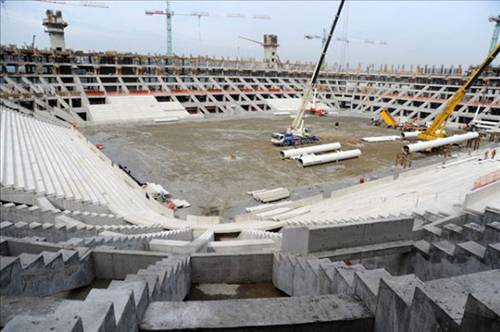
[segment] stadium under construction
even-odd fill
[[[317,63],[286,62],[276,56],[277,35],[264,35],[264,60],[67,50],[64,39],[65,22],[60,11],[47,10],[43,23],[50,37],[51,49],[2,45],[0,56],[0,154],[0,327],[5,331],[165,331],[175,330],[246,331],[499,331],[500,327],[500,152],[500,69],[494,63],[500,44],[494,43],[488,55],[472,67],[420,66],[345,66],[323,62],[345,2],[341,1],[329,33],[325,33],[321,56]]]

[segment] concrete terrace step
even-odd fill
[[[479,224],[472,222],[468,223],[463,226],[464,239],[473,241],[480,242],[483,240],[485,227]]]
[[[495,242],[499,242],[500,240],[500,221],[496,221],[486,224],[484,238],[485,236],[485,242],[490,243]]]
[[[82,246],[88,247],[107,246],[119,249],[149,250],[149,242],[153,239],[162,239],[181,240],[192,239],[192,231],[189,227],[184,229],[182,229],[167,231],[162,231],[154,233],[123,234],[106,231],[101,232],[98,236],[79,238],[72,238],[66,241],[59,242],[60,245],[70,248]]]
[[[455,224],[447,224],[442,227],[442,238],[451,241],[459,241],[463,239],[463,233],[462,235],[463,227],[459,226]]]
[[[34,222],[30,223],[26,223],[22,222],[12,223],[8,221],[4,221],[0,223],[0,231],[3,236],[16,237],[43,237],[49,242],[56,242],[65,241],[73,237],[85,237],[94,236],[98,234],[97,228],[90,226],[83,226],[79,227],[75,226],[57,225],[50,223],[44,223],[42,224]]]
[[[455,245],[451,242],[446,240],[442,240],[437,242],[433,242],[431,245],[431,254],[442,255],[446,255],[450,257],[454,256],[455,252]]]
[[[359,271],[354,274],[354,279],[353,284],[354,294],[361,298],[373,314],[375,314],[377,305],[377,299],[380,279],[385,278],[389,278],[393,276],[384,269],[375,269],[371,270]]]
[[[137,320],[136,306],[132,291],[125,289],[92,289],[85,301],[88,302],[96,302],[107,303],[111,300],[113,303],[116,327],[116,331],[137,331]]]
[[[365,268],[360,264],[356,264],[351,266],[339,266],[335,268],[334,273],[334,278],[335,282],[332,286],[332,290],[334,294],[343,294],[352,295],[354,292],[353,286],[354,282],[354,276],[356,272],[365,271]]]
[[[500,270],[489,271],[471,274],[450,278],[434,280],[424,283],[424,285],[416,289],[412,306],[410,310],[411,317],[409,323],[410,330],[428,330],[432,329],[451,330],[458,330],[461,324],[465,309],[465,305],[469,294],[472,294],[485,301],[491,301],[498,303],[498,294],[500,291],[500,285],[497,280],[500,280]]]
[[[319,327],[337,331],[351,330],[360,331],[371,331],[373,320],[372,316],[360,301],[350,296],[336,295],[324,295],[320,296],[312,296],[281,298],[209,301],[169,302],[155,302],[149,305],[140,327],[142,331],[157,331],[203,329],[209,330],[254,328],[252,329],[277,328],[285,329],[295,324],[300,324],[302,331],[317,331]]]
[[[116,325],[113,300],[110,298],[106,301],[97,300],[73,301],[66,301],[62,304],[59,307],[56,311],[54,316],[63,318],[70,317],[80,317],[82,322],[84,332],[98,332],[116,331]]]
[[[136,314],[138,323],[142,318],[149,303],[148,286],[146,282],[142,281],[132,282],[134,281],[128,281],[113,280],[108,287],[108,289],[113,290],[129,290],[133,292],[134,300],[136,307]]]
[[[39,254],[30,254],[24,253],[16,257],[1,256],[0,260],[1,264],[2,282],[0,290],[0,294],[7,295],[44,296],[56,293],[60,291],[72,289],[88,285],[94,277],[91,258],[88,254],[81,258],[78,251],[70,250],[60,250],[56,252],[42,252]]]
[[[466,254],[470,254],[476,257],[481,260],[483,260],[485,256],[486,251],[486,247],[483,246],[473,241],[467,241],[469,242],[458,243],[456,248],[465,251]]]

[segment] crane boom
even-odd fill
[[[241,36],[239,36],[239,38],[245,40],[256,43],[263,46],[265,44],[261,42],[253,39]]]
[[[500,51],[500,43],[496,45],[496,46],[483,62],[473,73],[467,80],[454,94],[447,102],[443,110],[439,112],[429,127],[426,131],[418,135],[418,138],[424,140],[432,140],[443,137],[445,135],[440,130],[449,116],[453,113],[464,97],[467,89],[470,88],[484,70],[495,58]]]
[[[338,8],[337,13],[331,27],[327,38],[325,43],[324,43],[320,57],[317,63],[312,76],[305,89],[301,104],[296,117],[293,122],[290,130],[294,133],[302,134],[303,130],[303,120],[306,110],[307,104],[311,98],[313,91],[315,85],[322,65],[334,31],[340,16],[345,0],[341,0],[340,4]]]

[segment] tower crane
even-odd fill
[[[278,54],[277,49],[279,47],[277,35],[264,34],[263,42],[246,37],[240,36],[238,38],[252,42],[258,44],[262,46],[264,50],[264,61],[271,64],[276,65],[282,64]]]
[[[221,14],[217,15],[206,12],[200,12],[180,13],[172,11],[170,7],[170,1],[166,0],[166,11],[158,10],[146,10],[145,14],[149,16],[161,15],[166,17],[167,39],[167,55],[172,58],[173,54],[173,48],[172,43],[173,39],[172,24],[172,16],[189,16],[198,18],[198,32],[200,40],[201,38],[201,18],[206,17],[222,17],[232,19],[241,19],[246,18],[246,15],[239,13],[233,13]],[[248,17],[252,19],[266,20],[270,20],[272,18],[267,15],[252,15]]]
[[[348,38],[336,37],[332,39],[339,42],[350,43],[354,42],[361,43],[370,44],[375,45],[373,44],[384,45],[388,45],[387,42],[383,41],[367,39],[352,38]],[[318,35],[306,34],[304,35],[304,39],[312,40],[315,39],[322,39],[322,43],[323,45],[326,39],[326,31],[324,30],[322,36]]]
[[[326,40],[324,44],[319,58],[310,80],[306,86],[298,112],[290,127],[283,133],[276,133],[272,134],[271,142],[276,145],[280,146],[287,145],[294,145],[305,144],[319,140],[319,138],[315,135],[310,134],[308,130],[304,127],[304,118],[306,111],[306,107],[312,96],[319,74],[320,69],[322,65],[336,26],[340,16],[345,0],[341,0],[335,17]]]
[[[491,22],[495,22],[495,26],[494,29],[490,46],[489,52],[493,52],[492,51],[497,43],[498,43],[498,39],[500,31],[500,15],[496,16],[493,16],[489,17],[488,21]]]
[[[69,1],[49,0],[36,0],[34,1],[56,4],[69,5],[86,7],[101,8],[110,8],[106,4],[102,2],[84,1]]]
[[[500,51],[500,43],[498,43],[483,62],[472,74],[467,80],[453,95],[446,103],[442,111],[440,111],[425,132],[421,133],[417,136],[419,139],[429,141],[445,137],[445,133],[443,129],[446,120],[455,110],[458,105],[463,99],[468,88],[470,88],[480,75],[495,58]]]

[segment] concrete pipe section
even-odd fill
[[[362,140],[366,142],[372,143],[383,142],[387,142],[399,140],[401,139],[401,136],[393,135],[391,136],[381,136],[367,137],[363,137]]]
[[[422,132],[418,131],[413,131],[411,132],[402,132],[401,135],[402,138],[415,138]]]
[[[464,134],[451,136],[449,137],[438,139],[430,141],[421,141],[416,143],[405,145],[402,150],[406,153],[422,151],[442,146],[450,144],[454,144],[458,143],[472,139],[476,138],[480,135],[476,132],[472,132]]]
[[[353,149],[355,150],[342,151],[331,153],[319,155],[310,154],[302,156],[298,159],[302,166],[304,167],[321,164],[330,162],[359,157],[361,155],[361,151],[358,149]]]
[[[289,158],[296,157],[308,154],[324,152],[330,151],[337,150],[341,148],[341,144],[338,142],[334,142],[336,143],[331,143],[312,146],[308,147],[293,149],[286,150],[282,150],[280,153],[283,158]]]

